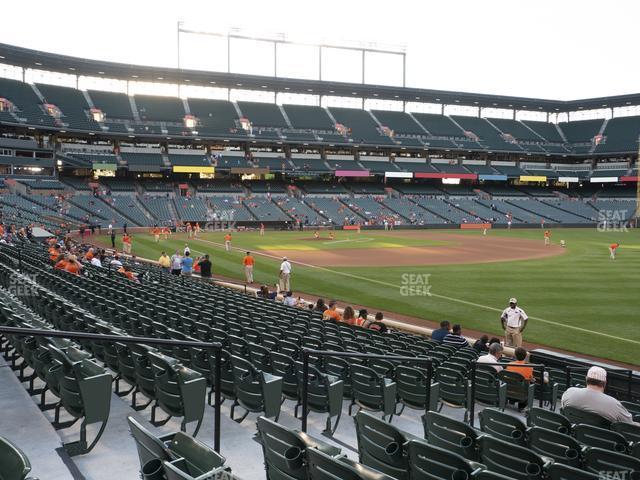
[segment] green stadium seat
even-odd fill
[[[631,456],[626,454],[598,448],[590,448],[585,454],[584,466],[586,470],[598,475],[606,471],[611,479],[615,475],[621,478],[629,478],[633,479],[635,475],[640,474],[640,459]]]
[[[181,430],[186,432],[186,424],[196,421],[196,426],[192,436],[197,435],[203,419],[206,393],[206,380],[201,374],[182,365],[175,359],[150,351],[149,356],[155,377],[156,402],[152,408],[152,424],[157,425],[164,425],[173,416],[182,417]],[[170,416],[164,420],[156,422],[155,413],[158,406]]]
[[[475,400],[483,404],[497,407],[502,410],[505,409],[507,397],[507,384],[499,380],[497,371],[492,366],[486,367],[478,366],[476,373],[475,394]]]
[[[535,385],[531,383],[521,375],[516,372],[506,370],[502,370],[497,377],[507,385],[507,401],[526,402],[527,408],[531,408],[533,404],[535,392]]]
[[[307,449],[308,469],[308,480],[394,480],[394,478],[360,464],[352,461],[345,457],[336,458],[328,455],[316,449]]]
[[[352,387],[352,401],[349,407],[349,415],[352,415],[352,408],[355,404],[361,409],[382,412],[385,419],[388,417],[389,423],[392,420],[395,409],[397,388],[395,383],[391,380],[380,375],[374,369],[360,365],[353,364],[350,368]]]
[[[398,401],[402,404],[402,408],[398,414],[399,416],[403,412],[405,407],[425,411],[436,410],[439,396],[439,384],[436,382],[431,382],[430,389],[430,404],[426,405],[426,392],[428,379],[426,369],[404,365],[400,365],[395,368],[395,375],[397,390]]]
[[[517,480],[530,480],[539,479],[541,480],[545,478],[545,471],[553,461],[543,457],[524,447],[517,445],[487,435],[480,438],[479,442],[480,454],[480,460],[486,466],[488,470],[496,472]]]
[[[555,431],[559,433],[567,434],[571,434],[571,423],[564,415],[537,407],[532,407],[527,413],[527,422],[528,426],[542,427],[546,429]]]
[[[469,382],[464,371],[457,369],[448,368],[443,366],[437,369],[436,374],[436,381],[440,384],[439,396],[442,403],[439,408],[442,409],[442,405],[446,405],[455,408],[465,408],[464,421],[466,422],[468,418],[468,409],[470,405],[470,396],[471,392],[469,386]],[[433,352],[430,357],[434,357]]]
[[[561,409],[561,413],[573,424],[585,424],[607,429],[611,428],[611,422],[600,415],[582,410],[572,407],[565,407]]]
[[[529,448],[538,454],[551,458],[556,462],[579,468],[582,462],[583,446],[574,438],[566,434],[540,427],[531,427],[527,433],[527,443]]]
[[[239,423],[243,421],[250,412],[261,412],[268,418],[273,418],[277,421],[280,414],[282,391],[282,378],[258,370],[248,361],[232,354],[231,359],[233,369],[235,396],[234,402],[231,407],[231,418]],[[233,419],[236,406],[239,406],[245,409],[245,414],[238,419]]]
[[[0,480],[38,480],[33,477],[27,477],[31,469],[31,465],[29,459],[17,446],[4,437],[0,437]]]
[[[493,408],[486,408],[479,413],[480,424],[482,432],[489,434],[495,437],[511,443],[515,445],[526,446],[526,426],[520,419],[516,417]]]
[[[640,425],[632,423],[620,422],[615,422],[611,425],[611,429],[624,437],[626,441],[632,444],[640,443]]]
[[[286,355],[276,352],[269,352],[270,354],[271,373],[282,378],[282,391],[283,399],[294,400],[298,405],[299,401],[299,388],[296,363],[294,359]],[[251,362],[259,369],[261,368],[254,362]]]
[[[602,480],[600,476],[580,469],[559,463],[555,463],[549,467],[547,471],[549,480]]]
[[[429,411],[422,417],[425,433],[425,437],[429,444],[439,447],[458,454],[469,460],[478,461],[478,444],[479,432],[464,422],[459,421],[442,414],[433,411]]]
[[[339,448],[327,444],[299,431],[284,427],[273,421],[261,416],[257,421],[257,426],[264,456],[267,479],[272,480],[304,480],[308,478],[306,462],[306,453],[308,449],[317,449],[332,457],[338,456],[340,452]]]
[[[307,388],[308,396],[308,409],[310,412],[327,413],[327,416],[324,433],[329,435],[333,435],[338,426],[341,417],[344,392],[344,382],[337,377],[322,372],[312,365],[309,365],[309,371]],[[299,388],[302,388],[303,380],[303,367],[301,362],[297,362],[297,372]],[[298,416],[298,407],[301,405],[296,405],[294,412],[296,417]],[[332,427],[332,419],[335,419]]]
[[[407,446],[407,451],[409,470],[409,480],[435,479],[446,480],[464,478],[472,478],[480,471],[484,469],[483,465],[470,461],[458,454],[439,447],[434,446],[419,440],[410,440]]]
[[[622,405],[632,414],[634,421],[639,422],[640,422],[640,403],[627,401],[621,401]]]
[[[611,430],[584,424],[579,424],[574,426],[573,430],[573,434],[578,441],[585,445],[622,453],[628,453],[628,443],[623,435]]]
[[[413,437],[386,422],[375,417],[365,412],[359,411],[355,417],[356,432],[358,440],[358,447],[359,461],[363,464],[400,480],[408,479],[409,466],[406,451],[406,445]]]
[[[511,477],[505,476],[501,474],[493,472],[486,470],[482,470],[477,473],[473,476],[473,480],[511,480]]]

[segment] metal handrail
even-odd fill
[[[53,330],[0,326],[0,333],[7,334],[30,336],[55,337],[75,339],[80,339],[100,341],[108,341],[148,345],[160,345],[178,347],[192,347],[210,349],[214,350],[215,354],[214,377],[214,450],[220,454],[221,418],[221,352],[223,347],[221,343],[217,342],[205,342],[145,337],[124,336]]]

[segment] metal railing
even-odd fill
[[[302,349],[303,365],[303,372],[301,400],[302,405],[301,426],[301,430],[306,433],[307,429],[308,405],[309,358],[312,356],[325,357],[368,359],[378,359],[401,362],[409,362],[427,365],[427,379],[425,389],[425,405],[427,410],[430,404],[431,398],[431,380],[433,377],[433,362],[431,358],[401,356],[378,354],[371,354],[352,352],[345,352],[322,350]]]
[[[222,344],[217,342],[204,342],[146,337],[140,337],[99,334],[78,332],[0,326],[0,334],[5,334],[25,336],[57,337],[63,338],[109,342],[149,345],[155,345],[175,347],[192,347],[213,350],[215,355],[214,372],[214,450],[220,454],[221,420],[221,396]]]

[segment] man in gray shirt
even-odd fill
[[[586,388],[570,387],[563,395],[561,401],[562,408],[571,407],[588,412],[597,414],[606,419],[612,422],[620,422],[633,423],[632,416],[618,400],[604,393],[607,379],[607,371],[600,367],[594,366],[588,370],[586,378]]]

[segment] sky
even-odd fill
[[[176,27],[179,20],[189,27],[220,31],[236,28],[253,35],[284,33],[287,38],[330,42],[353,41],[407,46],[407,85],[413,87],[567,100],[638,92],[640,73],[640,2],[629,0],[594,1],[590,0],[450,0],[435,2],[429,0],[361,1],[217,1],[77,0],[42,1],[26,0],[8,0],[3,5],[0,42],[62,54],[129,63],[176,67],[178,56]],[[182,67],[203,67],[226,70],[226,49],[212,37],[181,35]],[[254,42],[236,41],[232,47],[232,72],[273,75],[273,60],[267,46]],[[317,77],[317,54],[309,48],[282,48],[278,69],[281,76]],[[323,56],[325,79],[352,81],[361,81],[360,56],[332,51]],[[401,80],[401,63],[397,57],[371,55],[365,78],[367,83],[398,84]]]

